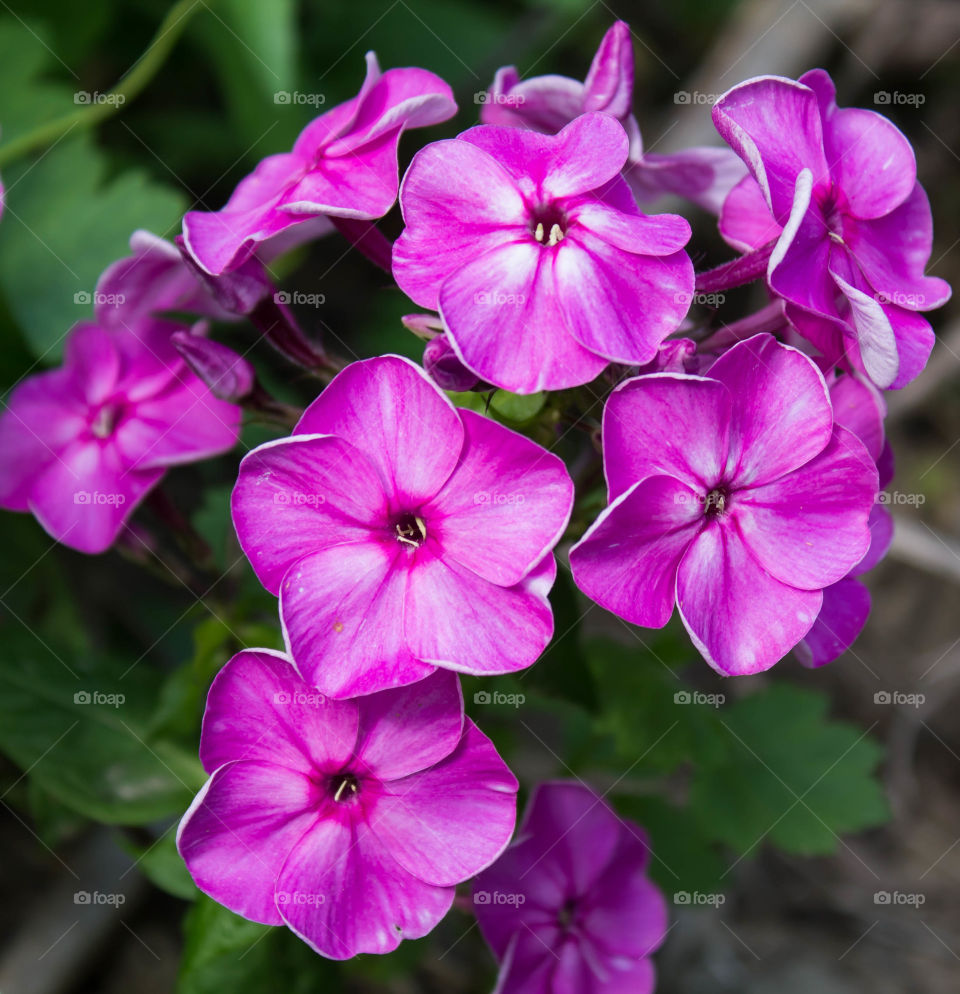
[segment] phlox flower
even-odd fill
[[[210,777],[179,825],[176,845],[197,885],[221,904],[246,918],[269,925],[286,925],[321,955],[342,960],[360,953],[387,953],[404,939],[424,937],[451,908],[456,885],[490,864],[507,845],[514,826],[517,782],[491,743],[463,713],[458,677],[442,670],[415,686],[346,701],[329,700],[301,680],[286,657],[266,650],[247,650],[234,657],[217,676],[208,695],[199,754]]]

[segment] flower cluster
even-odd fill
[[[809,667],[828,664],[850,646],[866,622],[870,596],[859,578],[885,555],[893,524],[880,499],[892,471],[882,390],[903,386],[922,371],[934,339],[921,313],[947,300],[947,284],[923,273],[931,255],[931,217],[908,140],[876,112],[838,107],[826,72],[748,80],[717,101],[712,118],[729,148],[697,148],[666,156],[644,153],[634,109],[630,29],[620,21],[605,35],[584,82],[556,75],[521,80],[513,66],[497,72],[477,125],[419,149],[400,183],[397,145],[404,130],[439,124],[457,113],[448,84],[421,68],[381,70],[371,52],[360,92],[309,123],[290,152],[266,157],[218,212],[190,211],[174,244],[141,232],[100,281],[95,317],[69,332],[63,367],[23,381],[0,421],[0,504],[32,512],[56,539],[88,553],[105,550],[167,466],[228,451],[237,439],[241,409],[277,410],[248,361],[207,335],[207,322],[247,320],[290,361],[323,376],[326,386],[286,423],[292,433],[254,448],[240,463],[230,505],[238,540],[261,585],[277,599],[285,653],[246,649],[229,662],[210,687],[199,752],[209,779],[181,823],[177,845],[198,887],[245,918],[288,927],[328,958],[385,951],[431,930],[452,905],[456,886],[477,875],[473,908],[501,968],[499,992],[653,990],[651,955],[666,935],[666,906],[647,875],[647,837],[581,784],[545,784],[536,791],[512,848],[518,783],[488,738],[465,716],[458,674],[497,675],[530,668],[552,640],[556,547],[568,539],[571,574],[583,595],[630,623],[660,629],[676,614],[707,663],[725,676],[759,673],[793,652]],[[334,229],[384,268],[419,309],[403,322],[426,342],[422,366],[394,354],[341,364],[301,330],[265,268],[275,254]],[[641,210],[666,193],[717,213],[720,233],[738,257],[697,275],[686,250],[692,229],[682,216]],[[762,309],[725,325],[691,304],[761,278]],[[509,429],[492,415],[499,397],[545,393],[523,416]],[[393,246],[373,223],[399,202],[405,227]],[[597,516],[585,483],[603,471],[608,504]],[[569,424],[588,428],[579,449],[567,439]],[[171,318],[169,312],[196,314],[195,326]]]

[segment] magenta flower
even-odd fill
[[[826,71],[813,69],[796,81],[778,77],[761,77],[732,88],[713,108],[716,127],[752,171],[730,194],[721,212],[720,231],[731,244],[746,251],[774,244],[767,271],[769,287],[787,302],[787,318],[833,363],[847,355],[855,368],[863,369],[879,387],[901,387],[922,370],[934,341],[929,324],[916,313],[938,307],[950,297],[946,281],[922,275],[932,252],[932,220],[927,196],[917,182],[914,154],[909,142],[889,120],[870,110],[836,107],[834,86]]]
[[[490,864],[507,845],[515,823],[517,782],[491,743],[464,714],[458,678],[442,671],[411,688],[387,691],[357,700],[331,701],[301,680],[286,657],[266,650],[245,650],[234,657],[215,678],[208,695],[199,755],[210,777],[179,825],[177,846],[198,888],[245,918],[269,925],[286,925],[320,954],[335,959],[394,950],[402,939],[426,936],[450,908],[456,885]]]
[[[617,21],[606,33],[595,55],[585,81],[581,82],[564,76],[550,75],[521,80],[514,66],[499,69],[479,115],[485,124],[527,128],[552,135],[583,113],[599,111],[615,116],[626,129],[630,142],[629,155],[623,173],[639,203],[648,203],[666,194],[678,195],[717,215],[728,191],[746,175],[743,163],[727,148],[695,147],[673,154],[644,153],[640,129],[632,112],[634,79],[634,58],[630,28],[624,21]]]
[[[554,625],[547,597],[557,568],[551,551],[566,527],[573,501],[573,484],[561,460],[527,439],[474,412],[456,409],[418,367],[401,357],[387,356],[355,363],[339,374],[306,411],[291,437],[263,445],[244,457],[233,496],[233,517],[240,542],[263,586],[278,596],[288,649],[303,677],[332,697],[356,696],[421,680],[439,666],[475,674],[515,671],[533,663],[548,643]]]
[[[30,377],[15,388],[0,419],[0,506],[8,510],[32,512],[48,533],[60,542],[83,552],[98,554],[110,546],[138,503],[171,465],[203,459],[229,450],[236,442],[240,426],[240,408],[217,399],[177,353],[170,338],[181,326],[166,322],[142,320],[129,328],[108,329],[87,321],[74,326],[67,339],[63,367]]]
[[[192,211],[185,215],[183,229],[186,246],[200,266],[216,276],[239,265],[259,244],[280,234],[293,225],[320,216],[373,220],[386,214],[396,200],[398,187],[397,147],[402,130],[441,123],[457,113],[450,87],[433,73],[417,68],[396,68],[381,74],[374,52],[367,52],[367,75],[358,95],[317,117],[302,131],[291,152],[269,156],[236,189],[225,207],[218,212]]]
[[[531,798],[516,840],[497,862],[477,878],[473,890],[474,909],[481,931],[501,966],[496,994],[652,994],[656,974],[650,956],[661,944],[667,932],[668,914],[664,897],[646,876],[650,851],[642,828],[619,818],[604,801],[580,783],[556,782],[538,785]]]
[[[527,393],[582,384],[596,377],[610,361],[634,364],[651,361],[661,341],[679,326],[692,297],[693,275],[690,260],[682,250],[691,233],[687,221],[675,215],[646,216],[640,213],[619,173],[627,156],[628,139],[620,123],[603,113],[581,115],[555,136],[484,125],[420,150],[403,180],[401,202],[406,228],[394,246],[394,274],[400,287],[420,306],[440,311],[455,352],[478,377],[512,392]]]
[[[871,540],[867,553],[848,575],[823,591],[823,604],[814,624],[794,651],[801,663],[812,668],[823,666],[835,660],[853,644],[861,632],[869,615],[871,604],[870,592],[858,578],[878,565],[888,550],[893,537],[893,519],[888,510],[878,502],[872,509],[869,520]],[[830,395],[836,424],[843,426],[858,437],[878,466],[880,489],[884,488],[892,477],[892,463],[888,457],[889,449],[885,441],[883,422],[886,411],[884,401],[877,389],[853,376],[846,375],[836,378],[830,386]]]
[[[768,335],[759,335],[733,346],[711,366],[707,377],[656,373],[627,381],[612,393],[603,415],[603,449],[610,504],[571,552],[572,575],[581,589],[602,606],[632,623],[659,628],[669,620],[675,601],[693,642],[713,668],[727,675],[754,673],[771,667],[806,635],[821,608],[822,590],[844,577],[863,558],[870,544],[869,515],[878,493],[877,472],[869,452],[853,433],[835,423],[825,380],[810,359]]]

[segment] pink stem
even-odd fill
[[[701,293],[713,293],[733,288],[753,281],[765,273],[770,256],[777,241],[773,240],[759,249],[753,250],[731,261],[706,271],[696,274],[696,292]]]
[[[389,273],[392,273],[392,243],[376,226],[372,221],[338,217],[330,217],[334,227],[373,263]]]

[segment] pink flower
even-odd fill
[[[888,550],[893,537],[893,520],[889,511],[878,502],[872,509],[869,520],[871,540],[867,553],[848,575],[823,591],[823,604],[814,624],[794,651],[801,663],[812,668],[823,666],[833,661],[853,645],[866,623],[871,607],[870,592],[858,578],[878,565]],[[886,487],[892,477],[892,466],[882,424],[887,409],[878,389],[850,375],[834,378],[830,386],[830,395],[836,424],[843,426],[858,437],[878,466],[880,489]]]
[[[496,994],[652,994],[656,974],[650,957],[666,936],[668,918],[666,903],[660,891],[646,877],[650,851],[642,828],[617,816],[604,801],[580,783],[556,782],[538,785],[531,799],[515,842],[496,863],[477,878],[472,892],[478,925],[501,966]]]
[[[565,529],[572,506],[573,484],[561,460],[527,439],[472,411],[455,409],[440,390],[412,363],[394,355],[355,363],[339,374],[306,411],[291,437],[262,445],[243,459],[233,497],[233,517],[240,543],[264,587],[278,596],[288,649],[303,677],[333,697],[355,696],[421,680],[439,666],[470,673],[500,673],[530,666],[548,643],[554,625],[547,597],[557,570],[551,551]]]
[[[67,339],[63,367],[27,378],[14,390],[0,419],[0,506],[13,511],[30,511],[55,539],[82,552],[97,553],[108,549],[140,500],[159,480],[168,466],[203,459],[229,450],[237,440],[240,424],[240,408],[215,398],[201,380],[191,372],[172,344],[171,335],[182,326],[166,322],[141,320],[130,327],[109,329],[87,321],[74,326]]]
[[[879,387],[901,387],[918,375],[927,361],[934,339],[930,326],[917,312],[939,307],[951,296],[946,281],[922,275],[931,255],[932,225],[929,202],[916,177],[915,155],[907,139],[889,120],[870,110],[837,107],[834,86],[826,71],[813,69],[796,81],[779,77],[760,77],[736,86],[720,99],[712,111],[716,127],[752,171],[730,192],[720,216],[720,229],[727,241],[744,251],[775,243],[766,274],[770,289],[787,301],[786,317],[834,364],[847,356],[856,368],[864,370]]]
[[[285,656],[264,650],[247,650],[236,655],[215,679],[208,695],[199,755],[210,777],[179,825],[177,846],[199,888],[236,913],[263,924],[286,925],[320,954],[335,959],[394,950],[404,938],[419,938],[430,932],[452,906],[455,886],[491,863],[508,843],[515,821],[517,782],[491,743],[464,714],[457,676],[441,671],[412,688],[387,691],[357,700],[331,701],[301,680]]]
[[[565,76],[551,75],[521,80],[514,66],[499,69],[479,115],[485,124],[527,128],[552,135],[583,113],[599,111],[615,116],[626,129],[630,142],[629,154],[623,173],[639,203],[648,203],[666,194],[678,195],[717,215],[728,191],[746,175],[743,163],[727,148],[694,147],[674,154],[644,153],[640,129],[632,112],[634,79],[634,58],[630,28],[624,21],[616,21],[605,34],[583,83]]]
[[[669,620],[675,601],[692,640],[710,664],[724,675],[754,673],[771,667],[808,633],[821,608],[823,589],[845,577],[867,552],[870,542],[868,518],[878,490],[877,471],[869,452],[853,433],[836,424],[824,378],[810,359],[768,335],[759,335],[733,346],[711,366],[707,377],[656,373],[627,381],[612,393],[603,416],[603,449],[610,504],[571,552],[572,576],[583,591],[602,606],[633,623],[659,628]]]
[[[184,218],[184,240],[199,266],[215,276],[234,268],[252,253],[258,244],[281,234],[291,226],[321,215],[370,220],[385,215],[396,200],[398,185],[397,147],[402,130],[445,122],[457,112],[450,87],[434,74],[418,68],[396,68],[381,74],[374,52],[368,52],[366,78],[358,95],[319,116],[302,131],[291,152],[266,157],[238,186],[225,207],[218,212],[190,211]]]
[[[604,113],[581,115],[555,136],[492,126],[480,126],[420,150],[403,180],[401,202],[406,228],[394,246],[394,274],[400,287],[420,306],[440,311],[455,353],[479,378],[513,392],[530,393],[582,384],[595,378],[610,361],[637,364],[650,362],[663,339],[678,327],[692,298],[693,276],[690,260],[682,250],[691,233],[687,221],[675,215],[644,216],[618,173],[626,160],[629,140],[620,123]]]

